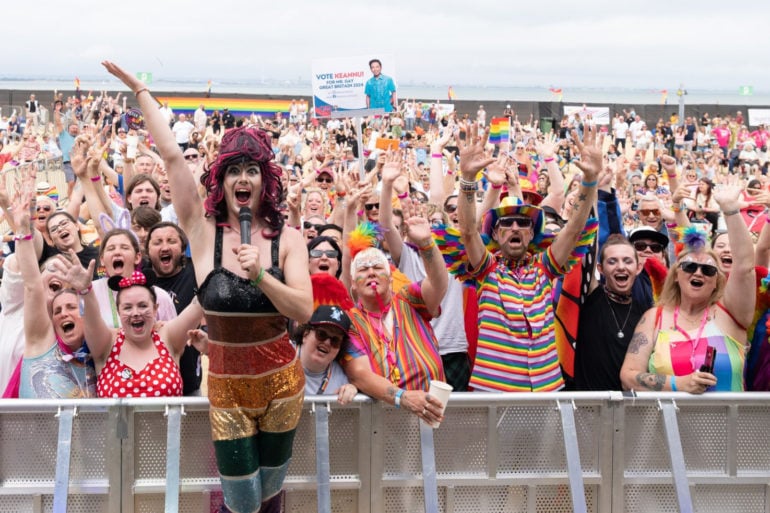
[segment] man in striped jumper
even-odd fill
[[[591,242],[591,235],[584,232],[592,206],[596,200],[599,175],[602,169],[601,141],[593,127],[587,127],[583,142],[574,135],[581,158],[576,163],[583,173],[582,182],[569,221],[551,243],[543,232],[544,214],[540,208],[522,203],[518,198],[510,196],[504,199],[500,206],[485,213],[480,234],[477,227],[476,204],[477,174],[488,165],[505,165],[487,156],[484,150],[488,135],[472,138],[461,151],[460,168],[461,173],[458,206],[459,227],[470,265],[470,273],[478,282],[479,320],[478,346],[470,382],[472,390],[509,392],[526,391],[556,391],[564,386],[556,348],[552,280],[565,274],[576,261],[581,247],[586,248]],[[500,249],[493,253],[484,244],[481,233],[491,237],[492,246]],[[515,181],[515,167],[505,171],[512,185]],[[472,128],[470,134],[479,133]]]

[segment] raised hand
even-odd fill
[[[724,212],[739,208],[739,199],[741,194],[742,188],[736,185],[731,185],[729,186],[723,186],[718,188],[713,195],[714,199],[719,205],[721,210]]]
[[[493,163],[495,159],[491,157],[485,152],[485,148],[489,134],[489,129],[485,128],[482,136],[478,137],[478,125],[475,123],[471,123],[469,130],[466,126],[466,142],[462,143],[460,157],[460,171],[466,180],[475,181],[476,174],[482,169]]]
[[[602,148],[603,136],[598,135],[595,126],[587,126],[584,132],[584,137],[582,141],[578,138],[576,131],[572,130],[572,136],[575,143],[581,156],[581,160],[574,162],[583,173],[584,177],[583,180],[587,182],[593,182],[597,181],[603,167],[602,153],[601,148]]]
[[[400,152],[388,151],[385,157],[385,163],[383,166],[381,173],[381,179],[384,184],[392,185],[394,181],[402,175],[402,162]]]
[[[120,80],[135,93],[140,90],[147,86],[142,82],[133,74],[129,73],[113,62],[105,60],[101,63],[108,72]]]
[[[536,140],[535,145],[537,153],[544,159],[553,158],[557,150],[559,145],[559,141],[555,133],[551,132],[546,135],[544,141]]]

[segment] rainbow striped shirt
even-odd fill
[[[359,308],[354,308],[348,312],[352,322],[350,333],[351,342],[343,359],[343,365],[356,357],[367,356],[373,372],[390,380],[394,385],[407,390],[429,390],[430,380],[444,380],[443,366],[438,351],[436,338],[429,322],[431,318],[423,300],[420,283],[410,283],[394,294],[391,303],[391,309],[393,316],[393,342],[388,349],[388,342],[378,332],[375,325],[379,322],[364,310]],[[388,359],[388,352],[392,350],[395,345],[395,364],[392,363],[394,358]]]
[[[481,264],[472,273],[478,278],[479,324],[478,348],[469,386],[478,391],[523,392],[555,391],[562,388],[564,384],[556,350],[552,296],[552,280],[565,273],[567,269],[557,267],[549,249],[529,256],[513,265],[497,256],[487,252]]]

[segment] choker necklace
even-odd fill
[[[612,304],[607,296],[605,296],[608,305],[611,312],[612,317],[618,329],[616,336],[619,339],[623,339],[625,336],[623,332],[624,328],[625,328],[630,316],[630,312],[633,306],[629,304],[629,305],[626,317],[622,326],[620,325],[613,309]]]
[[[630,295],[622,294],[609,290],[605,284],[603,287],[606,295],[613,301],[619,303],[623,304],[627,304],[631,302],[632,296]]]

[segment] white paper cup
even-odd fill
[[[432,380],[430,383],[429,394],[439,400],[442,404],[441,414],[443,414],[449,400],[453,387],[445,382]],[[439,421],[431,424],[434,429],[440,426]]]

